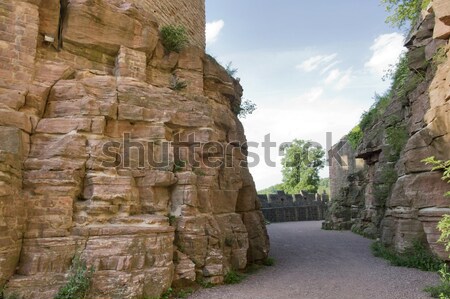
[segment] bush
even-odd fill
[[[92,276],[94,271],[92,267],[88,268],[85,262],[81,260],[80,256],[76,255],[73,259],[68,282],[62,287],[60,289],[55,298],[56,299],[81,299],[85,298],[89,290],[91,283]]]
[[[172,25],[168,25],[162,27],[160,31],[160,35],[164,46],[167,51],[172,52],[180,52],[188,43],[188,39],[187,35],[186,30],[183,26]]]
[[[403,253],[399,253],[391,249],[386,247],[380,242],[376,241],[371,245],[371,249],[374,256],[383,258],[389,261],[391,265],[396,266],[412,268],[416,268],[425,271],[438,271],[441,267],[442,261],[434,255],[419,241],[415,241],[412,246],[406,249]]]

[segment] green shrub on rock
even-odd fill
[[[183,26],[172,25],[163,26],[160,30],[160,35],[164,46],[167,51],[172,52],[180,52],[188,43],[188,38],[186,30]]]

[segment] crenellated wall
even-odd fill
[[[284,191],[279,191],[275,194],[266,194],[268,195],[259,194],[258,197],[261,205],[261,209],[266,220],[276,223],[277,222],[306,221],[314,221],[323,220],[326,212],[326,208],[329,198],[327,194],[315,194],[304,191],[299,194],[291,195],[285,194]]]

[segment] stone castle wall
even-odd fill
[[[270,247],[253,180],[245,164],[244,129],[231,108],[240,103],[242,88],[223,68],[205,54],[201,47],[189,47],[178,53],[166,53],[158,36],[158,17],[153,10],[143,9],[145,1],[75,0],[70,1],[63,31],[63,48],[58,52],[56,42],[45,42],[44,36],[57,36],[59,16],[59,0],[0,1],[0,288],[5,288],[5,295],[16,293],[22,298],[53,298],[59,288],[67,282],[72,259],[77,255],[95,269],[89,298],[127,298],[158,297],[172,285],[192,284],[197,280],[219,284],[230,269],[241,269],[251,262],[265,258]],[[209,158],[208,149],[191,146],[197,143],[234,144],[221,158],[232,162],[226,167],[210,167],[204,162]],[[143,154],[147,157],[150,149],[157,158],[165,150],[164,165],[148,163],[136,148],[126,153],[124,137],[127,133],[134,143],[151,144]],[[187,87],[180,91],[171,90],[173,77],[186,82]],[[198,166],[184,163],[189,156],[197,157]],[[186,149],[181,156],[175,156],[175,148],[183,145]],[[118,158],[131,164],[103,164]],[[104,149],[105,144],[117,144],[110,153]],[[194,133],[196,140],[188,139]]]
[[[283,191],[279,191],[275,194],[266,194],[268,195],[259,194],[258,197],[261,205],[261,209],[266,220],[276,223],[277,222],[306,221],[313,221],[324,220],[327,205],[329,198],[327,194],[314,194],[303,191],[301,194],[290,195],[286,194]]]

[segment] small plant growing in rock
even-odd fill
[[[186,161],[180,160],[179,161],[175,161],[174,168],[174,172],[179,172],[183,170],[186,166]]]
[[[233,77],[237,74],[238,70],[238,68],[234,68],[232,62],[228,62],[225,68],[229,76]]]
[[[256,110],[257,106],[255,103],[250,100],[246,100],[242,101],[240,106],[236,107],[233,109],[235,114],[240,118],[245,118],[249,115],[250,115]]]
[[[86,264],[78,254],[73,259],[68,282],[62,287],[60,289],[55,298],[56,299],[85,299],[91,285],[91,281],[94,271],[93,267],[88,268]]]
[[[230,236],[228,236],[226,237],[224,242],[227,247],[232,247],[233,243],[233,238]]]
[[[187,33],[185,27],[178,25],[169,25],[163,26],[160,30],[160,34],[162,42],[166,50],[170,52],[180,52],[188,43],[188,38]]]
[[[447,54],[446,49],[444,46],[440,46],[434,55],[432,59],[432,63],[434,67],[436,67],[441,64],[445,62],[447,59]]]
[[[177,217],[173,215],[168,214],[167,216],[169,221],[169,225],[172,226],[174,226],[176,223]]]
[[[187,87],[187,83],[184,81],[179,79],[177,76],[173,75],[171,78],[170,85],[170,89],[171,89],[175,91],[179,91],[183,90]]]

